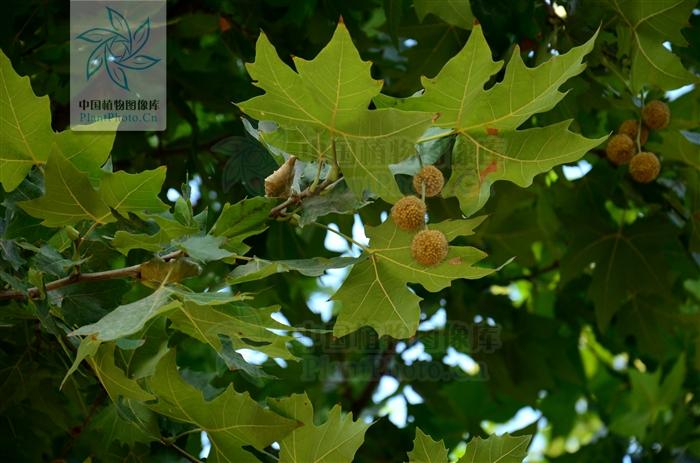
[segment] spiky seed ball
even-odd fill
[[[646,105],[642,110],[642,119],[646,126],[652,129],[656,130],[665,128],[670,123],[670,110],[667,104],[659,100],[653,100]]]
[[[448,251],[448,242],[446,237],[441,231],[435,230],[423,230],[416,234],[412,241],[411,248],[412,255],[415,261],[422,265],[427,266],[435,265],[443,261],[447,255]]]
[[[442,191],[444,184],[444,177],[441,171],[431,164],[422,168],[413,178],[413,185],[414,189],[418,194],[422,194],[423,183],[425,186],[425,197],[433,197],[437,195]]]
[[[424,225],[425,221],[426,207],[425,203],[419,198],[415,196],[405,196],[395,203],[391,210],[391,217],[394,223],[400,228],[404,230],[416,230]]]
[[[623,122],[618,129],[618,133],[628,135],[635,142],[637,138],[637,129],[640,122],[636,120],[631,119]],[[648,139],[649,131],[647,127],[642,124],[640,138],[640,144],[645,145]]]
[[[615,164],[620,165],[628,163],[636,151],[635,142],[628,135],[622,134],[615,134],[609,140],[606,149],[606,154],[609,160]]]
[[[629,169],[630,174],[635,181],[641,183],[649,183],[656,179],[660,172],[660,162],[658,158],[654,153],[648,152],[641,152],[634,156],[630,162]]]

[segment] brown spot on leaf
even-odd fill
[[[219,28],[222,33],[226,32],[232,28],[232,25],[230,21],[226,18],[220,15],[219,20]]]
[[[493,136],[498,135],[499,132],[497,128],[492,128],[488,127],[490,128],[486,128],[486,131],[488,135]]]
[[[455,257],[447,261],[452,265],[459,265],[462,263],[462,259],[459,257]]]
[[[432,122],[434,123],[441,117],[441,113],[439,112],[438,112],[433,115]]]
[[[490,164],[480,171],[480,182],[483,182],[485,178],[488,174],[496,172],[498,168],[496,160],[492,160]]]

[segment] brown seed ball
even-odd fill
[[[400,228],[404,230],[416,230],[424,225],[425,221],[426,207],[425,203],[419,198],[415,196],[406,196],[395,203],[391,210],[391,217],[394,223]]]
[[[635,181],[641,183],[649,183],[656,179],[660,172],[660,162],[658,158],[654,153],[648,152],[641,152],[634,156],[630,162],[629,169],[630,174]]]
[[[622,134],[615,134],[609,140],[606,149],[606,154],[609,160],[615,164],[620,165],[628,163],[636,151],[635,142],[628,135]]]
[[[423,230],[416,234],[412,241],[411,248],[412,255],[415,261],[424,266],[429,266],[437,264],[441,262],[446,258],[448,251],[448,242],[446,237],[442,232],[435,230]]]
[[[623,122],[620,126],[618,130],[618,134],[624,134],[630,137],[634,141],[636,142],[637,136],[637,130],[639,123],[638,121],[631,119]],[[648,128],[644,125],[642,125],[640,137],[640,144],[643,145],[647,142],[649,134]]]
[[[425,197],[433,197],[439,194],[443,188],[444,184],[444,177],[441,171],[432,165],[429,165],[422,168],[413,178],[413,185],[414,189],[418,194],[422,194],[423,183],[425,186]]]
[[[666,128],[670,121],[670,110],[667,104],[659,100],[653,100],[646,105],[642,110],[642,119],[646,126],[655,130]]]

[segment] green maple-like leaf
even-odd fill
[[[213,307],[203,304],[197,304],[190,302],[185,302],[167,316],[172,322],[174,328],[187,334],[192,337],[210,345],[220,354],[226,354],[225,343],[221,337],[231,343],[233,349],[249,348],[257,350],[273,357],[291,359],[295,358],[288,350],[286,343],[294,339],[290,336],[277,334],[269,330],[288,330],[292,328],[276,321],[270,316],[279,310],[278,305],[264,308],[255,308],[243,303],[234,303]]]
[[[685,196],[686,205],[688,212],[688,226],[690,230],[690,238],[689,249],[693,252],[700,252],[700,170],[690,169],[686,169],[683,175],[685,181],[688,189]]]
[[[140,280],[148,284],[155,284],[177,283],[187,278],[193,277],[201,273],[201,267],[187,257],[165,261],[158,257],[142,264],[139,269],[139,276]]]
[[[192,424],[208,434],[211,444],[211,452],[207,460],[216,463],[226,463],[254,461],[253,456],[241,447],[249,445],[259,450],[263,449],[275,441],[280,442],[299,425],[296,421],[285,418],[263,408],[250,397],[249,393],[238,394],[231,384],[221,395],[210,401],[204,400],[201,392],[184,381],[178,372],[175,360],[175,351],[171,351],[159,363],[154,376],[147,379],[151,389],[158,398],[158,402],[150,406],[153,410],[174,420]]]
[[[682,162],[700,171],[700,138],[694,133],[677,130],[670,130],[663,132],[663,143],[650,142],[645,148],[662,156],[664,161],[666,160]],[[690,140],[694,137],[695,142]]]
[[[471,28],[475,18],[472,12],[469,0],[414,0],[414,6],[418,18],[422,21],[428,13],[432,13],[449,24],[465,29]]]
[[[342,308],[334,328],[334,336],[343,336],[366,325],[373,327],[380,336],[386,334],[396,338],[408,338],[416,332],[419,322],[419,297],[407,287],[407,283],[418,283],[430,292],[436,292],[450,285],[453,280],[461,278],[477,279],[492,273],[493,269],[473,266],[485,257],[485,253],[473,247],[450,246],[447,257],[442,263],[432,266],[424,266],[414,262],[410,248],[414,233],[399,230],[390,219],[375,228],[368,228],[367,235],[370,239],[370,246],[365,252],[365,258],[354,266],[345,282],[332,298],[342,303]],[[442,231],[450,242],[458,236],[473,235],[473,229],[483,221],[484,216],[469,220],[450,220],[436,224],[431,224],[429,228]]]
[[[432,115],[428,113],[404,112],[391,109],[368,110],[371,99],[379,94],[383,82],[371,79],[369,62],[362,61],[342,21],[327,46],[311,61],[293,58],[297,73],[279,59],[275,49],[263,33],[257,41],[255,62],[247,65],[249,73],[266,93],[239,104],[244,112],[260,120],[271,120],[280,126],[275,132],[260,132],[263,140],[304,160],[336,159],[349,188],[360,198],[366,190],[392,202],[402,197],[387,164],[396,163],[413,153],[415,141],[429,125]]]
[[[100,195],[107,206],[125,215],[131,212],[161,212],[170,208],[158,198],[166,173],[166,168],[162,166],[155,169],[143,171],[136,174],[131,174],[121,171],[105,174],[100,181],[99,188]]]
[[[95,323],[81,327],[69,334],[75,336],[86,336],[101,342],[114,341],[136,333],[143,329],[147,322],[161,314],[178,308],[183,302],[209,306],[225,304],[240,301],[249,297],[241,294],[235,295],[220,293],[195,293],[176,286],[168,286],[162,285],[148,296],[131,303],[119,306]]]
[[[590,296],[595,305],[596,319],[601,330],[605,330],[618,310],[634,296],[646,294],[669,295],[675,275],[670,266],[674,259],[678,264],[683,261],[683,252],[679,247],[677,241],[677,232],[672,225],[656,220],[637,221],[630,226],[619,229],[603,227],[592,223],[575,231],[569,252],[561,261],[562,281],[569,281],[594,265],[591,275],[592,279],[589,290]]]
[[[341,463],[351,463],[358,448],[362,445],[365,432],[372,424],[361,421],[353,421],[352,414],[343,414],[340,405],[336,405],[331,409],[325,422],[317,427],[314,423],[314,411],[310,400],[306,394],[296,394],[280,399],[270,399],[270,407],[279,414],[304,424],[280,441],[280,463],[322,463],[326,462]]]
[[[186,225],[174,219],[170,213],[157,215],[145,214],[136,214],[139,218],[154,222],[158,229],[155,233],[151,234],[141,233],[131,233],[121,230],[116,233],[111,243],[112,247],[125,254],[134,249],[143,249],[154,252],[158,252],[166,245],[171,242],[184,237],[195,234],[200,230],[196,225]]]
[[[653,425],[661,413],[670,409],[679,398],[686,374],[685,355],[682,354],[666,377],[661,381],[662,373],[661,369],[657,369],[654,373],[638,371],[634,369],[629,369],[629,377],[631,389],[629,394],[624,397],[624,405],[613,416],[609,427],[613,432],[643,440],[646,434],[648,426]]]
[[[78,348],[75,360],[64,378],[63,383],[75,371],[84,359],[94,356],[98,351],[102,343],[123,339],[142,331],[145,326],[160,315],[181,307],[183,303],[197,304],[206,306],[230,303],[246,299],[247,295],[229,295],[221,293],[195,293],[176,286],[168,286],[162,285],[147,297],[119,306],[96,322],[79,328],[68,334],[72,336],[84,336]]]
[[[20,77],[14,70],[8,57],[0,50],[0,105],[3,109],[0,121],[0,138],[2,142],[0,146],[0,180],[6,192],[12,191],[19,185],[35,164],[43,162],[47,159],[54,133],[51,127],[51,116],[48,96],[38,97],[34,94],[28,76]]]
[[[125,372],[115,364],[115,347],[114,343],[102,344],[91,359],[90,364],[98,378],[113,401],[117,402],[119,397],[141,401],[146,401],[155,399],[156,397],[142,389],[136,381],[126,376]]]
[[[271,261],[259,258],[255,258],[246,264],[237,266],[231,273],[227,281],[231,284],[238,284],[246,282],[254,281],[265,278],[274,274],[295,271],[306,276],[318,276],[323,275],[325,271],[329,269],[346,267],[355,263],[357,259],[350,257],[325,258],[317,257],[309,259],[297,259],[291,260]]]
[[[54,135],[53,149],[60,153],[64,159],[71,162],[78,170],[87,174],[92,185],[97,188],[105,172],[102,167],[108,159],[113,146],[119,124],[119,120],[108,120],[98,122],[91,126],[91,131],[79,131],[65,130]]]
[[[102,411],[97,414],[91,423],[91,427],[99,431],[99,445],[105,451],[117,441],[131,447],[138,443],[147,443],[160,440],[160,430],[158,426],[158,415],[138,402],[128,401],[119,404],[113,403],[106,406]]]
[[[186,252],[188,256],[200,262],[206,262],[224,259],[231,256],[233,253],[221,248],[226,238],[222,237],[215,237],[208,234],[203,236],[193,236],[178,244],[181,249]]]
[[[46,163],[52,151],[57,151],[81,171],[86,172],[95,187],[103,173],[100,170],[110,153],[116,133],[117,121],[100,121],[93,127],[96,131],[79,133],[68,130],[58,133],[53,132],[51,125],[51,114],[48,96],[38,97],[34,94],[28,77],[20,77],[13,69],[10,61],[4,53],[0,50],[0,105],[3,109],[3,116],[0,120],[0,182],[6,191],[13,191],[27,175],[34,165],[42,165]]]
[[[360,209],[369,202],[364,198],[359,198],[356,194],[349,190],[345,184],[341,182],[330,191],[323,195],[317,195],[309,197],[302,201],[302,208],[298,222],[299,226],[302,227],[316,222],[318,218],[332,213],[349,214]]]
[[[109,173],[105,172],[99,181],[99,191],[94,189],[88,175],[80,170],[64,157],[58,150],[54,149],[49,156],[45,169],[45,192],[42,197],[18,203],[28,214],[43,220],[42,224],[48,227],[56,227],[66,225],[73,225],[84,220],[102,224],[115,221],[110,208],[124,214],[137,211],[163,211],[168,207],[157,197],[165,177],[165,168],[161,167],[151,171],[144,171],[137,174],[130,174],[123,172]]]
[[[657,0],[652,2],[645,0],[611,0],[610,7],[621,17],[632,36],[630,55],[632,60],[631,78],[633,90],[639,91],[646,85],[652,85],[668,91],[698,80],[693,74],[685,68],[679,58],[663,46],[664,42],[668,41],[681,46],[687,43],[681,31],[689,24],[688,19],[697,3],[693,0]]]
[[[459,463],[522,463],[527,454],[527,449],[532,436],[513,436],[506,434],[502,436],[493,435],[484,440],[479,437],[474,437],[467,445],[466,451],[464,455],[459,461]]]
[[[48,227],[55,227],[67,225],[72,225],[84,220],[100,223],[109,222],[112,217],[108,206],[94,190],[86,174],[82,173],[71,163],[54,151],[50,156],[45,168],[45,195],[35,199],[18,203],[26,212],[34,217],[43,219],[42,224]]]
[[[679,306],[679,298],[657,297],[653,295],[644,294],[633,298],[630,303],[623,307],[619,313],[619,321],[617,325],[621,335],[634,337],[641,352],[648,354],[661,361],[675,357],[674,345],[680,340],[687,340],[697,347],[700,342],[698,335],[700,328],[700,313],[686,313],[683,306]],[[696,357],[696,362],[700,360]]]
[[[448,460],[448,450],[446,449],[443,440],[435,441],[428,435],[424,433],[421,429],[417,427],[413,444],[413,449],[408,453],[409,463],[446,463]]]
[[[245,199],[235,204],[225,204],[221,213],[209,232],[212,236],[227,238],[223,248],[238,254],[243,254],[251,248],[242,242],[246,238],[261,233],[267,229],[267,222],[270,211],[279,200],[273,198],[259,197]]]
[[[443,195],[457,197],[465,214],[471,215],[484,205],[490,194],[491,185],[497,180],[507,180],[523,187],[529,186],[537,174],[545,172],[557,165],[578,160],[590,149],[601,143],[603,139],[591,140],[569,131],[567,121],[545,127],[520,130],[515,130],[534,114],[550,110],[566,95],[558,88],[568,80],[584,70],[583,57],[593,49],[595,35],[586,43],[562,55],[554,57],[534,68],[527,68],[516,48],[506,69],[503,80],[485,91],[483,86],[502,66],[502,62],[493,62],[490,49],[479,26],[475,26],[465,47],[444,66],[435,78],[423,78],[424,94],[405,99],[382,97],[375,99],[380,106],[395,106],[406,110],[439,111],[440,115],[435,125],[450,131],[424,138],[428,140],[455,133],[457,139],[453,149],[452,174],[443,191]]]
[[[120,306],[106,315],[96,323],[84,326],[72,332],[71,335],[78,336],[88,336],[101,342],[112,341],[131,335],[141,330],[149,320],[164,312],[175,309],[182,303],[172,297],[172,293],[166,286],[162,286],[148,296],[131,303]]]
[[[603,140],[590,140],[568,130],[569,122],[565,121],[545,127],[520,131],[504,132],[497,135],[463,133],[458,137],[453,150],[453,169],[452,174],[443,191],[444,195],[457,197],[465,214],[470,215],[479,210],[488,200],[492,183],[499,180],[508,180],[522,187],[530,186],[537,174],[546,172],[558,165],[578,160],[590,149],[598,145]]]

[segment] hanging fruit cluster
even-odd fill
[[[610,137],[606,150],[606,155],[611,162],[617,165],[629,164],[629,172],[634,181],[641,183],[649,183],[656,179],[660,172],[660,162],[655,153],[642,151],[642,146],[646,144],[650,130],[660,130],[666,128],[670,121],[670,110],[667,104],[659,100],[654,100],[645,105],[641,112],[641,120],[626,120],[620,126],[616,134]]]
[[[412,257],[418,263],[425,266],[437,265],[445,259],[448,253],[448,240],[442,231],[428,229],[425,222],[427,209],[424,198],[438,196],[444,187],[444,177],[441,171],[430,164],[422,168],[413,178],[413,188],[420,197],[414,195],[406,196],[396,202],[391,211],[391,219],[399,228],[406,231],[417,232],[412,241],[411,248]]]

